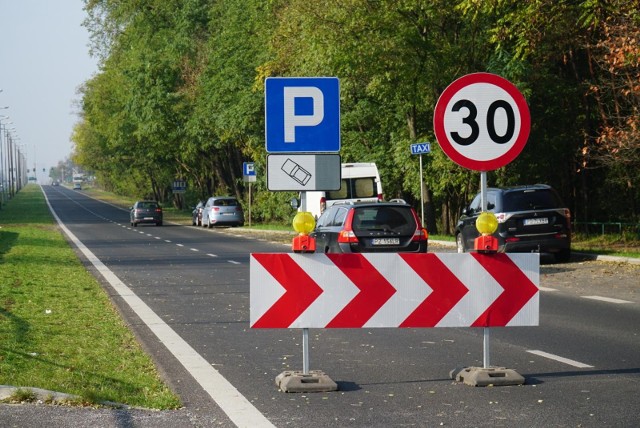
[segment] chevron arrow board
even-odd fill
[[[463,254],[407,253],[325,254],[253,253],[250,260],[250,324],[252,328],[349,328],[400,327],[404,328],[537,326],[539,322],[539,254],[491,254],[471,253]]]

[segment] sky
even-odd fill
[[[28,168],[37,170],[39,183],[47,183],[49,169],[70,156],[72,151],[71,135],[74,125],[78,120],[76,102],[80,100],[77,89],[98,71],[97,60],[89,55],[89,34],[81,24],[85,17],[82,0],[0,0],[0,90],[0,116],[9,116],[9,119],[1,118],[3,125],[16,130],[12,131],[26,156]]]

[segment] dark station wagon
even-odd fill
[[[399,252],[427,252],[428,242],[428,232],[423,228],[414,209],[405,203],[387,202],[378,203],[337,203],[328,208],[318,219],[315,229],[310,235],[316,239],[316,252],[327,253]]]

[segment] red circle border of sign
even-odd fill
[[[531,120],[528,106],[524,97],[515,85],[500,76],[489,73],[473,73],[461,77],[454,81],[445,89],[439,98],[434,111],[434,133],[441,148],[452,161],[465,168],[478,171],[488,171],[497,169],[511,162],[519,155],[526,144],[529,136]],[[504,154],[494,159],[482,161],[467,158],[454,149],[446,134],[444,127],[444,120],[445,110],[449,102],[458,91],[465,87],[477,83],[488,83],[499,87],[507,92],[513,99],[517,105],[521,123],[519,134],[513,146]]]

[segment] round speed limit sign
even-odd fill
[[[487,171],[499,168],[509,163],[519,155],[527,141],[530,129],[530,116],[527,104],[523,96],[514,85],[502,77],[488,73],[474,73],[463,76],[449,85],[441,95],[436,105],[434,115],[434,130],[438,143],[449,158],[462,167],[479,171]]]

